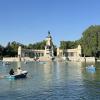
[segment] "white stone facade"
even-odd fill
[[[57,48],[57,56],[60,57],[65,57],[70,60],[79,60],[81,56],[81,46],[79,44],[78,47],[74,49],[68,49],[64,50]]]
[[[50,59],[54,57],[53,46],[52,38],[50,34],[49,32],[48,35],[46,38],[46,43],[45,50],[40,50],[26,49],[22,49],[20,45],[18,49],[18,54],[19,60],[23,57],[28,57],[29,55],[29,53],[33,53],[35,58],[42,58],[40,59],[44,58],[42,59],[46,58],[44,59]]]

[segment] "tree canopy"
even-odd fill
[[[79,43],[80,43],[78,39],[77,41],[60,41],[60,49],[64,49],[62,50],[67,49],[71,49],[76,48]]]
[[[86,56],[96,56],[98,52],[99,50],[100,52],[100,25],[94,25],[96,26],[91,26],[82,33],[82,35],[83,35],[81,39],[83,51],[83,54]]]
[[[27,47],[30,49],[35,49],[39,50],[40,49],[45,49],[46,41],[44,39],[43,41],[32,44],[29,44]]]

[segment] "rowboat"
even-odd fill
[[[5,78],[11,79],[15,79],[26,78],[27,77],[27,73],[29,72],[25,71],[22,71],[20,74],[10,75],[5,76]]]
[[[96,70],[95,66],[91,65],[91,66],[86,67],[86,70],[89,72],[95,72]]]

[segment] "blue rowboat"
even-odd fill
[[[86,70],[90,72],[95,72],[96,70],[96,68],[92,65],[87,67],[86,66]]]

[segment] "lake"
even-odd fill
[[[4,64],[0,63],[0,75],[6,75],[12,67],[16,72],[17,67],[21,67],[21,69],[26,70],[28,71],[27,78],[23,79],[15,79],[17,80],[11,79],[5,79],[1,78],[0,81],[0,100],[100,100],[100,63],[93,64],[96,66],[96,71],[94,72],[88,72],[85,67],[91,64],[86,64],[79,62],[29,62],[25,64],[24,62],[14,62],[9,65],[2,65]]]

